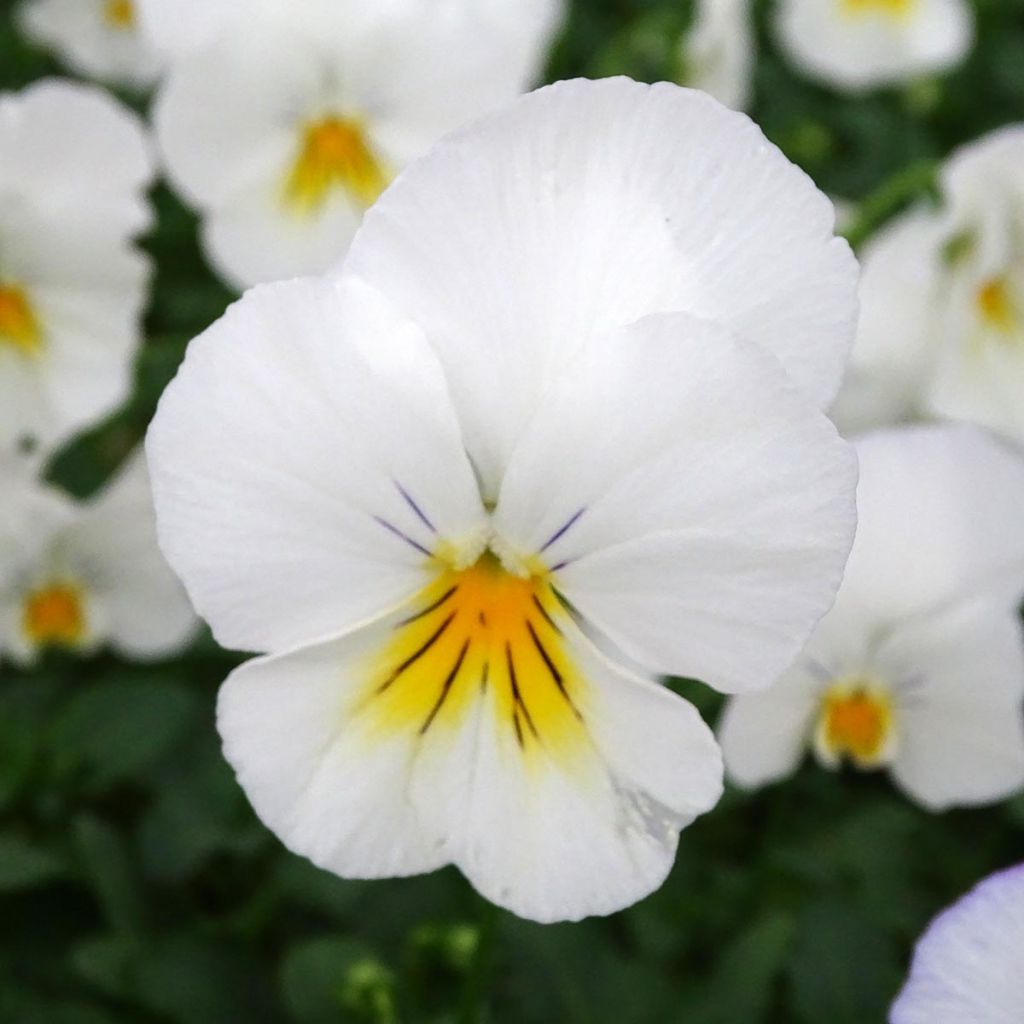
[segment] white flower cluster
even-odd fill
[[[143,192],[154,176],[148,141],[137,118],[99,90],[60,81],[43,81],[16,95],[0,95],[0,657],[29,663],[48,647],[85,652],[108,642],[132,658],[159,656],[175,650],[191,636],[196,621],[182,589],[159,553],[144,466],[138,455],[100,495],[83,505],[36,481],[50,452],[116,409],[128,397],[151,267],[133,240],[150,225],[151,211]]]
[[[859,330],[856,261],[835,230],[833,205],[737,109],[752,97],[753,28],[746,0],[705,1],[679,47],[688,88],[620,80],[562,82],[525,96],[564,10],[558,0],[215,0],[27,0],[20,17],[26,31],[84,73],[124,84],[153,84],[156,141],[170,183],[199,214],[205,255],[227,283],[251,290],[192,344],[147,436],[162,556],[141,455],[90,502],[73,502],[37,480],[48,455],[126,400],[150,270],[135,241],[149,224],[150,145],[136,117],[93,88],[49,80],[0,101],[0,654],[24,664],[51,646],[84,653],[108,643],[127,657],[160,657],[188,642],[197,620],[165,557],[223,646],[259,654],[228,677],[217,710],[226,753],[259,816],[292,849],[346,878],[409,875],[453,863],[492,901],[542,922],[613,912],[654,890],[670,871],[680,831],[719,800],[725,774],[750,789],[792,774],[807,752],[828,768],[887,769],[901,790],[930,810],[996,801],[1024,787],[1024,654],[1018,610],[1024,584],[1024,127],[1009,127],[953,156],[941,173],[941,199],[894,220],[866,249]],[[778,0],[777,34],[800,68],[836,86],[861,89],[949,69],[968,52],[973,27],[963,0]],[[925,944],[894,1021],[969,1019],[907,1008],[943,998],[926,962],[957,930],[943,924]],[[731,696],[716,738],[691,705],[659,682],[662,676],[694,677]],[[846,443],[823,409],[847,429],[877,428]]]

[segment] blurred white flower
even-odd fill
[[[1021,969],[1021,952],[1024,947],[1024,864],[990,876],[935,919],[918,942],[908,980],[891,1009],[889,1024],[1017,1024],[1024,1019],[1024,973]]]
[[[833,415],[846,430],[921,416],[956,419],[978,423],[1018,440],[1024,440],[1024,224],[1024,126],[1015,125],[997,131],[954,154],[941,173],[942,206],[938,209],[916,208],[887,226],[865,249],[861,321],[849,375]]]
[[[194,634],[198,623],[184,592],[158,550],[147,472],[140,454],[133,457],[104,490],[89,502],[75,502],[12,471],[0,483],[0,646],[0,654],[27,665],[50,647],[86,654],[106,644],[127,657],[142,659],[175,654]]]
[[[623,908],[659,886],[671,866],[679,830],[718,800],[722,768],[715,741],[690,704],[628,668],[694,675],[730,692],[766,685],[792,659],[836,590],[853,526],[853,458],[818,408],[834,387],[852,325],[856,270],[846,244],[831,237],[831,205],[748,121],[701,93],[616,80],[555,85],[451,138],[410,167],[369,215],[340,276],[257,287],[191,346],[180,374],[164,395],[148,439],[163,547],[223,645],[271,653],[234,672],[221,692],[218,721],[227,754],[259,815],[289,847],[347,878],[414,874],[454,862],[487,898],[535,920],[573,919]]]
[[[226,280],[241,287],[262,281],[326,271],[342,257],[364,213],[404,165],[444,133],[515,97],[532,82],[563,8],[562,0],[534,0],[513,4],[503,0],[431,0],[360,2],[356,0],[264,0],[238,24],[234,18],[195,30],[208,43],[175,62],[158,99],[154,120],[170,177],[178,189],[204,215],[202,238],[209,260]]]
[[[974,42],[974,19],[969,0],[779,0],[776,13],[776,28],[780,44],[793,62],[805,73],[828,84],[850,90],[860,90],[907,81],[917,77],[949,70],[965,58]]]
[[[682,84],[703,90],[733,109],[743,110],[749,102],[756,54],[750,0],[698,0],[694,24],[681,40],[681,63],[684,71]]]
[[[150,263],[130,241],[150,224],[151,211],[143,193],[153,174],[147,139],[136,117],[98,88],[47,79],[17,94],[0,94],[0,451],[10,451],[28,442],[45,451],[116,409],[129,394],[133,358],[140,340],[140,315],[146,299]]]
[[[162,61],[139,28],[136,0],[25,0],[17,10],[18,21],[25,35],[37,44],[56,52],[70,69],[82,75],[108,83],[144,87],[152,84],[160,73]]]
[[[910,427],[866,436],[859,443],[858,532],[839,596],[798,661],[778,686],[767,693],[733,699],[719,729],[728,773],[741,786],[754,787],[793,773],[809,747],[827,768],[847,760],[861,769],[888,768],[896,782],[915,800],[932,809],[999,800],[1024,786],[1024,643],[1016,607],[1024,590],[1024,460],[982,431],[966,426]]]

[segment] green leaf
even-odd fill
[[[138,938],[144,929],[144,897],[133,859],[125,848],[122,838],[114,829],[96,817],[83,815],[75,822],[73,833],[83,873],[91,884],[95,897],[112,929],[129,938]]]
[[[27,840],[12,832],[0,832],[0,891],[8,892],[35,887],[65,876],[68,872],[68,864],[64,856],[49,848]]]
[[[119,935],[99,935],[86,940],[73,949],[71,959],[74,970],[83,980],[105,995],[115,998],[125,997],[130,992],[132,944]]]
[[[235,1021],[251,1024],[280,1019],[261,966],[254,958],[228,943],[200,934],[182,933],[143,949],[138,963],[136,999],[164,1020],[179,1024],[228,1024]]]
[[[853,906],[830,902],[812,907],[799,918],[793,952],[787,965],[796,1013],[807,1024],[858,1024],[885,1019],[887,1008],[898,988],[902,974],[899,957],[890,936]]]
[[[53,724],[49,739],[55,762],[66,771],[85,769],[94,788],[101,789],[116,781],[132,778],[161,758],[187,734],[197,717],[198,701],[194,694],[179,684],[156,680],[140,672],[87,687],[73,697]]]
[[[790,915],[774,914],[759,920],[723,951],[707,987],[706,1000],[698,1011],[690,1016],[691,1024],[733,1024],[739,1022],[750,1024],[766,1020],[773,1002],[775,982],[782,972],[794,936],[794,923]]]

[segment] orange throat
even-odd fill
[[[35,356],[41,351],[43,340],[42,330],[36,313],[28,295],[21,286],[0,282],[0,348],[7,347],[24,356]]]
[[[23,602],[22,626],[24,635],[34,649],[51,648],[75,649],[81,647],[87,636],[87,621],[84,596],[80,588],[72,583],[58,582],[44,586],[29,593]]]
[[[820,761],[828,767],[835,767],[846,759],[861,769],[877,768],[889,762],[894,751],[895,736],[893,707],[889,694],[884,688],[874,683],[861,680],[833,683],[822,699],[814,739],[814,747]]]
[[[296,212],[309,215],[318,213],[333,195],[346,194],[352,202],[364,209],[372,205],[388,185],[389,177],[373,150],[362,124],[356,119],[329,116],[307,123],[304,128],[298,154],[288,177],[285,189],[285,203]]]
[[[545,576],[520,576],[509,573],[489,551],[466,570],[446,569],[416,599],[409,614],[396,625],[391,642],[370,662],[365,703],[375,732],[414,731],[420,735],[458,728],[482,698],[525,756],[542,749],[552,754],[568,754],[587,738],[582,704],[586,694],[585,682],[570,658],[563,628],[569,621],[567,611]]]

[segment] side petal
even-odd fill
[[[163,396],[147,441],[162,547],[222,644],[250,650],[281,650],[344,630],[391,607],[423,586],[431,552],[444,540],[455,543],[483,529],[484,513],[441,372],[421,331],[393,314],[380,296],[358,281],[295,281],[254,289],[190,347],[182,368]]]
[[[900,745],[891,769],[896,780],[912,797],[931,809],[941,810],[960,805],[979,805],[1003,799],[1024,788],[1024,637],[1018,617],[996,602],[975,599],[940,615],[906,626],[895,632],[878,656],[881,669],[910,682],[898,696],[897,723]]]
[[[551,388],[516,449],[504,481],[495,518],[498,534],[523,555],[539,553],[561,590],[581,615],[646,668],[658,673],[699,678],[728,693],[767,687],[788,666],[834,599],[853,534],[856,467],[852,450],[768,353],[734,339],[720,327],[679,314],[650,317],[621,332],[595,339]]]
[[[79,520],[64,534],[63,543],[73,567],[79,570],[96,598],[102,603],[106,633],[115,647],[131,657],[144,658],[164,657],[182,648],[195,633],[198,621],[181,584],[159,551],[149,481],[141,452],[133,455],[103,492],[83,507]]]
[[[834,396],[852,339],[856,315],[856,264],[845,241],[833,238],[833,205],[743,115],[727,110],[708,96],[665,83],[649,86],[622,79],[562,82],[522,98],[514,106],[448,138],[405,171],[368,214],[347,262],[395,300],[436,341],[463,419],[471,452],[492,497],[506,457],[537,397],[538,378],[596,331],[612,329],[651,313],[679,310],[720,322],[776,354],[799,385],[823,406]]]

